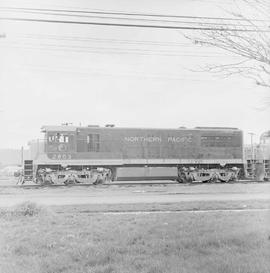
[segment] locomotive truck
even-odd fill
[[[190,129],[182,127],[174,129],[142,128],[122,128],[109,125],[102,127],[92,125],[86,126],[60,125],[62,126],[43,126],[42,131],[44,135],[44,144],[42,150],[35,154],[31,160],[25,160],[24,173],[20,183],[26,180],[32,180],[37,183],[101,183],[105,181],[113,181],[118,179],[119,170],[135,170],[148,168],[152,170],[159,170],[159,174],[168,169],[175,170],[175,174],[171,176],[179,182],[191,182],[195,181],[208,182],[220,181],[225,182],[236,180],[244,170],[243,137],[242,131],[236,128],[224,127],[197,127]]]

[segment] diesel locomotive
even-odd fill
[[[104,127],[94,126],[82,126],[63,125],[59,126],[42,126],[45,141],[42,150],[39,146],[39,152],[34,154],[31,160],[25,161],[24,176],[23,180],[31,179],[37,183],[100,183],[106,180],[112,181],[117,179],[119,169],[158,168],[170,168],[176,170],[175,179],[180,182],[188,182],[197,181],[206,182],[217,181],[228,182],[236,179],[244,169],[243,136],[242,131],[236,128],[222,127],[197,127],[190,129],[181,127],[176,129],[138,128],[122,128],[109,125]]]

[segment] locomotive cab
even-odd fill
[[[55,128],[49,128],[51,129],[46,128],[45,132],[46,146],[45,150],[47,154],[50,159],[60,159],[64,160],[71,159],[73,154],[76,152],[76,129],[72,130],[71,126],[65,126],[67,127]]]

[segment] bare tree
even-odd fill
[[[240,57],[240,61],[234,63],[209,65],[205,69],[211,72],[229,76],[237,74],[253,79],[258,85],[270,88],[270,0],[238,0],[237,3],[239,12],[230,12],[230,19],[223,18],[219,19],[218,25],[212,30],[202,31],[195,37],[188,36],[195,44],[200,45],[218,48],[226,51]]]

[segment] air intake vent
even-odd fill
[[[195,129],[216,129],[220,130],[221,129],[225,129],[238,130],[238,128],[232,127],[195,127]]]
[[[98,125],[89,125],[87,126],[92,128],[95,127],[93,128],[100,127],[99,125]]]

